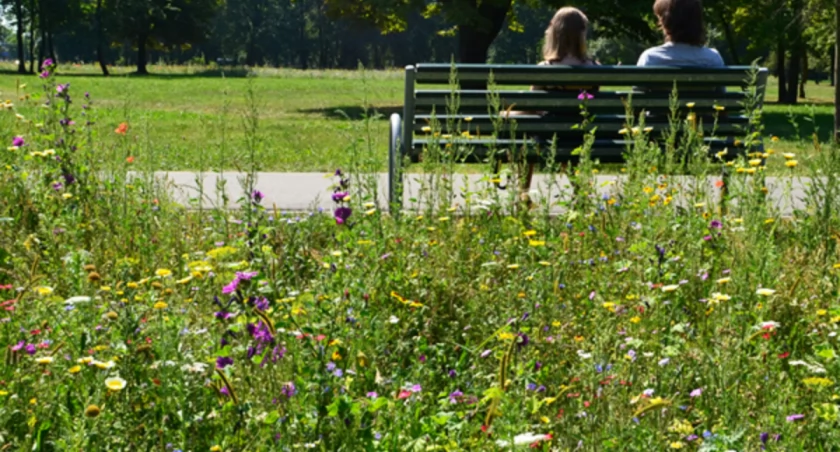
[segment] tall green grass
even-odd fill
[[[248,172],[246,196],[207,210],[176,205],[154,171],[160,169],[154,129],[129,92],[124,115],[104,130],[85,125],[100,114],[74,85],[57,93],[58,78],[50,78],[21,121],[17,104],[0,112],[3,146],[0,150],[0,335],[5,361],[0,370],[0,443],[11,450],[505,450],[532,445],[540,450],[830,450],[838,441],[837,373],[838,273],[838,153],[824,146],[798,162],[797,170],[815,180],[800,209],[783,216],[763,195],[763,170],[741,159],[733,172],[725,212],[719,202],[720,187],[691,182],[721,173],[719,165],[704,156],[687,162],[682,179],[649,164],[662,158],[644,133],[637,134],[622,178],[615,185],[602,187],[584,145],[581,164],[569,174],[578,192],[523,205],[516,196],[478,187],[465,193],[456,191],[452,148],[439,149],[421,181],[427,190],[398,218],[376,203],[370,148],[377,121],[371,114],[348,129],[348,164],[335,173],[334,212],[283,215],[264,207],[254,171],[263,168],[266,142],[259,84],[254,80],[243,117],[226,107],[209,125],[221,140],[202,149],[201,171],[228,169],[221,162],[234,157]],[[779,153],[768,157],[767,166],[792,173]],[[705,155],[691,139],[671,151]],[[224,199],[219,187],[203,187],[209,198]],[[549,214],[555,203],[563,203],[562,215]],[[674,128],[688,127],[684,118],[675,118]],[[468,209],[451,204],[466,197]]]

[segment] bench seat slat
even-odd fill
[[[494,131],[493,117],[486,115],[479,115],[469,116],[465,115],[447,116],[417,115],[415,119],[414,130],[417,134],[433,132],[430,129],[433,117],[441,133],[453,133],[468,132],[474,135],[483,133],[487,135]],[[580,136],[584,131],[579,128],[580,120],[570,116],[553,118],[536,115],[519,115],[502,121],[501,129],[497,132],[504,133],[514,130],[518,133],[540,132],[545,133],[566,133]],[[702,123],[703,130],[710,134],[713,130],[718,134],[726,135],[737,134],[743,131],[749,120],[746,116],[740,115],[732,117],[720,117],[716,127],[712,116],[698,116],[698,124]],[[625,115],[598,115],[592,124],[598,128],[598,133],[608,133],[615,134],[626,127],[627,119]],[[667,116],[663,115],[645,117],[645,127],[653,127],[654,133],[670,130],[670,124]],[[453,130],[449,129],[449,120],[453,121]]]
[[[640,67],[632,66],[594,66],[584,67],[578,66],[496,65],[475,65],[463,64],[457,66],[457,79],[461,82],[486,82],[492,73],[493,81],[497,84],[524,84],[528,85],[553,84],[596,84],[602,86],[648,86],[665,84],[670,86],[675,82],[682,85],[744,86],[752,68],[746,66],[719,68]],[[449,83],[452,66],[447,64],[420,64],[415,67],[417,83],[444,84]],[[758,73],[759,82],[764,83],[768,73],[767,69],[761,69]]]
[[[534,140],[518,139],[514,140],[506,139],[491,140],[481,139],[459,141],[468,151],[459,157],[459,161],[463,160],[466,163],[478,163],[486,161],[490,156],[490,148],[495,145],[497,159],[507,162],[509,151],[520,151],[525,147],[528,161],[536,162],[544,161],[550,151],[551,141],[540,143]],[[630,141],[619,139],[595,139],[591,151],[591,158],[599,160],[603,163],[620,163],[625,161],[624,156]],[[708,138],[703,140],[708,147],[710,156],[725,149],[729,150],[724,159],[731,160],[743,152],[743,148],[735,148],[733,141],[728,139],[714,139]],[[575,161],[579,158],[571,153],[579,147],[580,142],[561,142],[556,143],[555,161]],[[430,145],[434,145],[435,139],[416,139],[413,143],[413,148],[409,155],[412,161],[416,162],[420,160],[421,151]]]

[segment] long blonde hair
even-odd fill
[[[585,35],[589,25],[588,19],[579,9],[572,7],[564,7],[557,11],[545,32],[545,38],[543,48],[543,57],[546,62],[562,60],[569,56],[574,56],[582,62],[588,61]]]

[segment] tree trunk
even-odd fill
[[[802,65],[801,76],[799,84],[799,98],[806,99],[805,85],[808,80],[808,57],[807,51],[802,54]]]
[[[137,74],[142,75],[148,75],[147,66],[148,59],[147,48],[148,34],[145,32],[138,36],[137,43],[138,50],[137,55]]]
[[[473,0],[475,5],[476,14],[465,23],[459,24],[458,43],[459,56],[458,61],[462,63],[471,63],[486,64],[489,47],[498,35],[510,10],[512,1],[506,0],[498,2]]]
[[[23,0],[16,0],[15,5],[16,27],[17,48],[18,60],[18,73],[25,74],[26,72],[24,38],[24,27]]]
[[[35,41],[36,27],[35,23],[36,13],[35,3],[34,0],[29,0],[30,14],[29,53],[30,63],[30,67],[29,72],[34,72],[35,56]]]
[[[787,100],[787,86],[786,67],[785,63],[786,59],[785,38],[782,33],[779,33],[777,45],[777,54],[776,69],[778,80],[778,103],[785,103]]]
[[[829,78],[831,87],[835,87],[836,74],[835,71],[837,56],[838,47],[839,46],[835,45],[833,50],[831,53],[831,63],[829,71]],[[837,30],[840,32],[840,29]]]
[[[791,50],[786,104],[796,104],[798,99],[799,76],[800,76],[802,57],[806,50],[803,37],[803,0],[795,0],[793,4],[793,12],[794,16],[791,24],[790,31]]]
[[[835,26],[836,34],[835,36],[836,40],[834,62],[835,101],[835,119],[834,117],[835,142],[840,143],[840,0],[836,0],[835,5],[835,18],[836,22]]]
[[[728,45],[732,60],[731,65],[739,65],[741,64],[737,46],[737,42],[732,29],[731,23],[726,16],[725,11],[721,8],[719,11],[719,16],[723,29],[726,41]]]
[[[48,53],[50,58],[55,62],[59,61],[58,60],[56,56],[54,43],[53,38],[53,33],[51,32],[47,34],[49,39],[48,42]]]
[[[468,22],[459,24],[458,43],[458,62],[463,63],[469,63],[486,64],[489,48],[498,35],[511,8],[512,0],[492,1],[473,0],[476,13],[468,18]],[[461,83],[461,89],[482,89],[486,87],[486,82],[474,82],[472,83]]]
[[[97,59],[104,76],[109,76],[109,72],[105,61],[104,50],[104,27],[102,17],[102,4],[103,0],[97,0],[95,14],[97,42]]]

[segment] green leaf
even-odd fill
[[[268,414],[264,420],[264,424],[268,425],[272,425],[276,423],[279,419],[280,418],[280,414],[275,410],[268,413]]]

